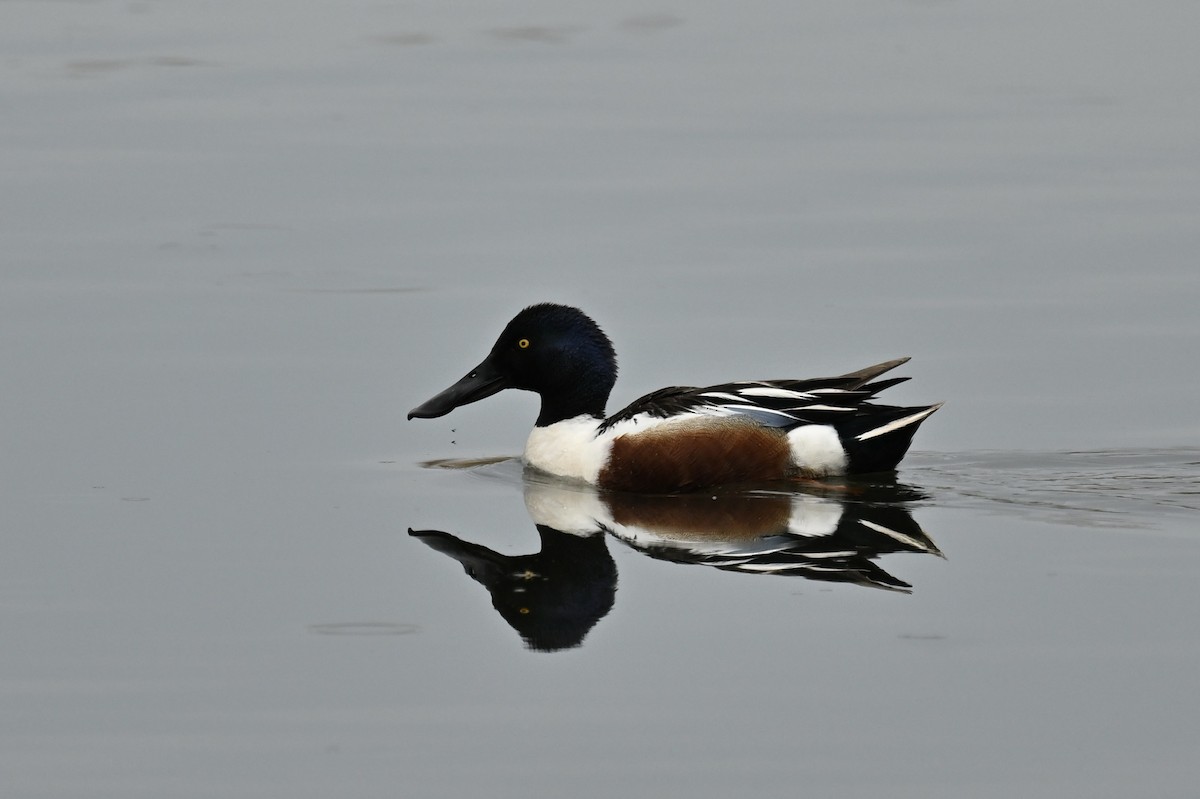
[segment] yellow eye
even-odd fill
[[[517,343],[519,348],[524,349],[528,348],[530,345],[530,341],[525,338],[521,338]]]

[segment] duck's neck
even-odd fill
[[[541,394],[541,409],[535,426],[544,427],[569,419],[585,415],[593,417],[599,420],[604,418],[607,398],[607,392],[597,392],[593,386],[577,385],[566,391],[561,391],[550,394]]]

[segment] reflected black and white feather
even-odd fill
[[[882,555],[907,552],[943,556],[939,549],[902,506],[850,505],[826,501],[827,508],[840,508],[841,517],[834,529],[804,532],[797,529],[800,525],[794,520],[789,529],[749,539],[704,535],[688,536],[675,533],[662,537],[645,528],[617,526],[606,531],[653,558],[672,562],[704,565],[731,572],[793,576],[825,582],[843,582],[907,592],[912,586],[891,574],[874,561]]]

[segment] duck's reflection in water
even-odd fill
[[[541,540],[541,550],[532,554],[509,556],[437,530],[408,531],[431,547],[458,560],[468,575],[487,588],[497,611],[522,637],[529,648],[542,651],[553,651],[579,646],[587,632],[611,609],[615,598],[617,571],[603,535],[597,532],[583,537],[538,524],[537,530]]]
[[[566,485],[527,475],[525,482],[525,503],[542,542],[539,552],[511,557],[439,530],[410,530],[410,534],[460,562],[469,576],[488,588],[496,609],[533,650],[552,651],[579,646],[590,629],[613,607],[618,572],[607,547],[607,534],[654,558],[747,573],[797,576],[814,580],[852,583],[908,593],[912,586],[885,571],[874,561],[883,554],[905,552],[942,555],[909,513],[905,505],[923,497],[919,491],[896,483],[846,484],[785,492],[777,490],[734,491],[665,496],[637,495],[601,492],[586,486]]]

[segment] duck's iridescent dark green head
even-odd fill
[[[411,411],[407,418],[437,418],[457,407],[483,399],[508,387],[532,391],[541,395],[542,407],[536,424],[544,426],[583,414],[601,417],[617,375],[616,357],[611,342],[595,322],[577,308],[549,303],[527,307],[510,321],[483,362],[452,386]]]

